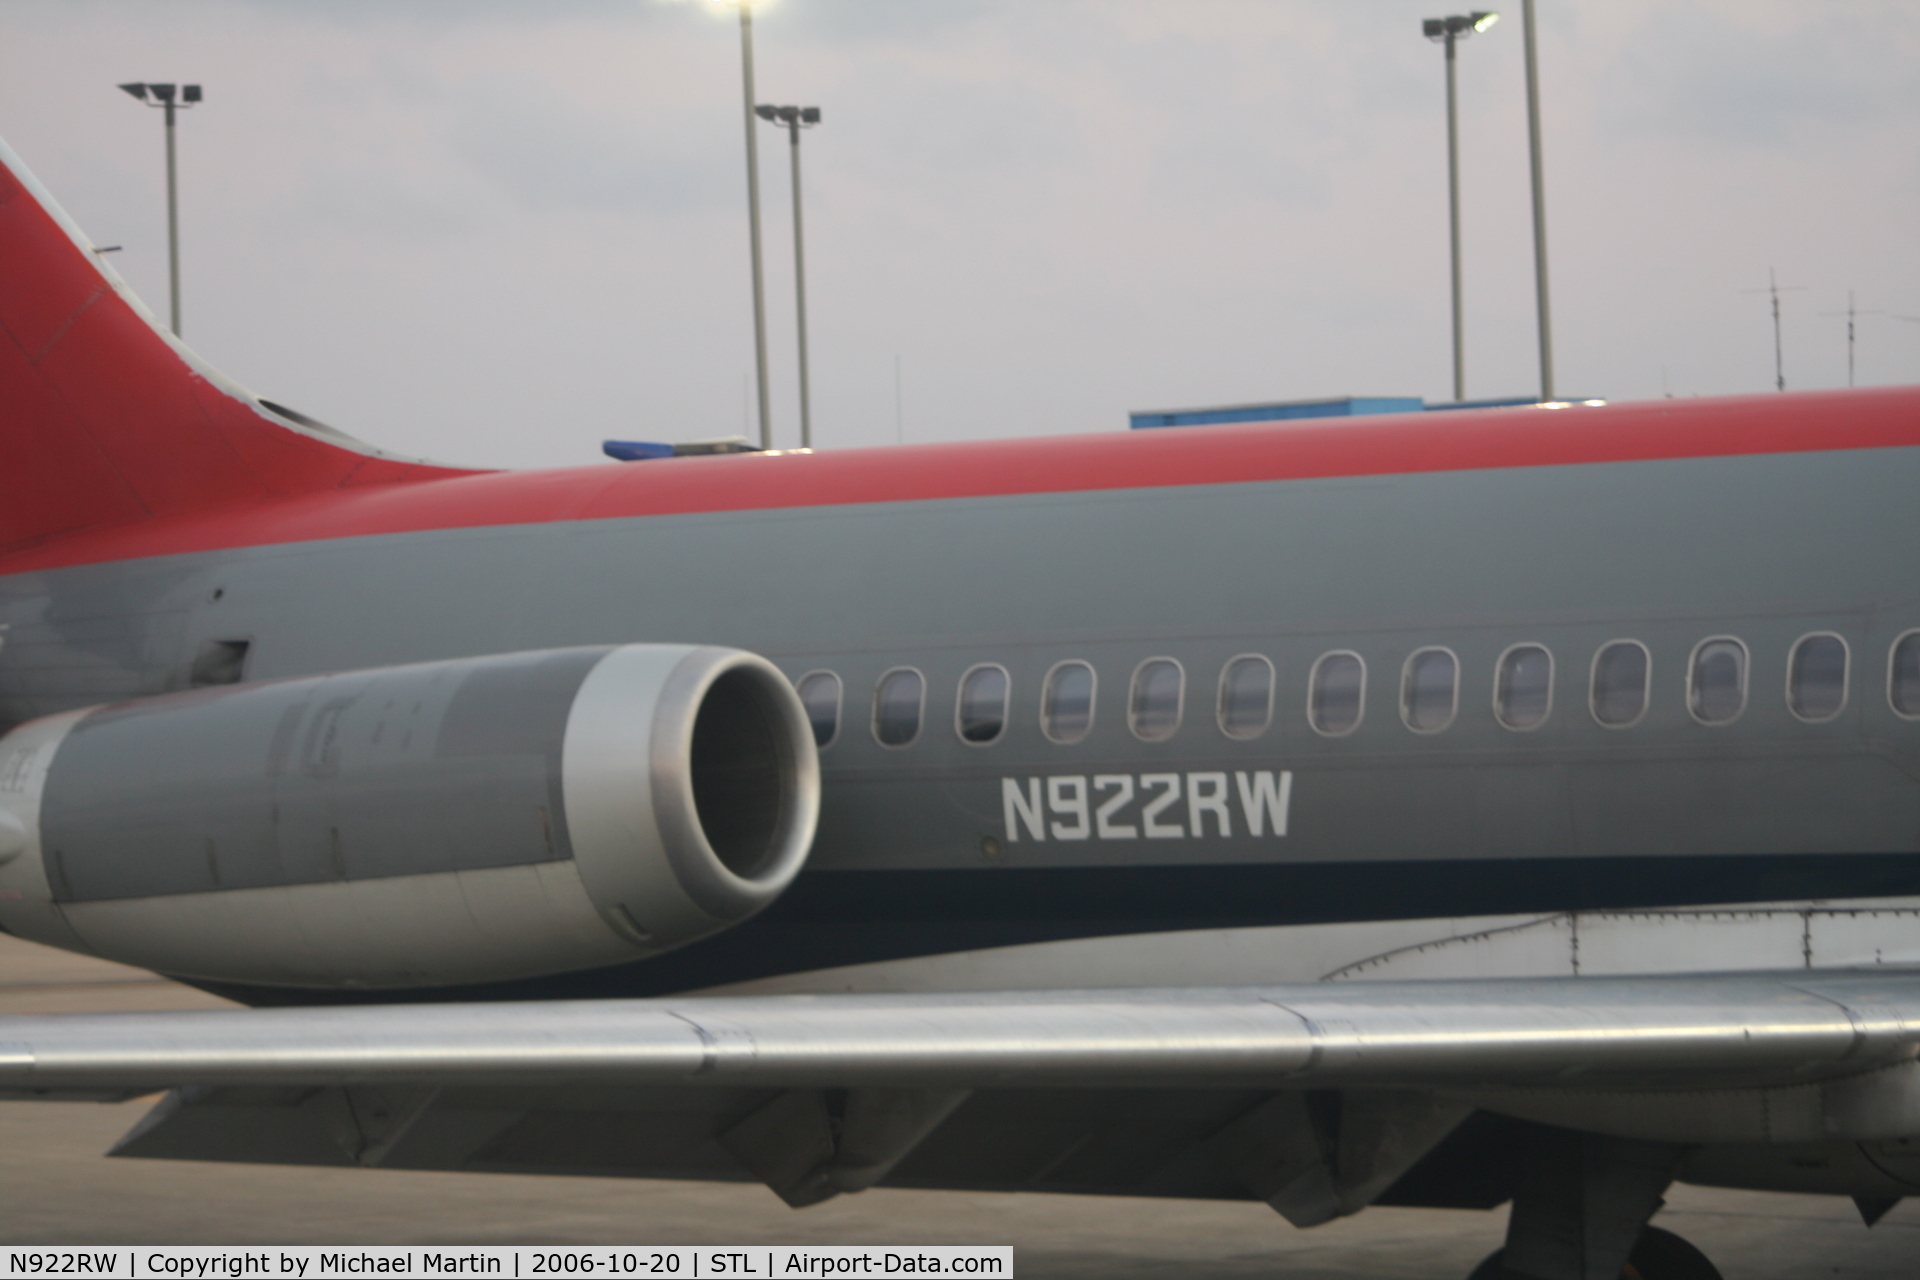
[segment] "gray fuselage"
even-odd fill
[[[639,965],[536,984],[539,990],[656,992],[793,970],[1018,942],[1202,927],[1920,892],[1920,728],[1889,701],[1890,646],[1920,622],[1920,594],[1904,550],[1920,543],[1920,448],[1882,448],[732,511],[426,531],[128,560],[0,577],[0,713],[8,721],[183,688],[208,642],[245,640],[248,681],[559,646],[645,641],[735,646],[767,656],[791,677],[831,671],[843,689],[837,725],[824,750],[822,822],[806,872],[774,909],[723,936]],[[1643,643],[1651,661],[1645,714],[1625,728],[1602,725],[1589,705],[1595,653],[1622,638]],[[1788,705],[1788,655],[1811,632],[1846,641],[1845,708],[1811,723]],[[1537,728],[1509,729],[1495,715],[1496,663],[1516,644],[1552,653],[1551,709]],[[1727,723],[1702,723],[1688,681],[1697,644],[1734,637],[1748,650],[1744,704]],[[1335,737],[1308,722],[1309,673],[1330,651],[1358,654],[1367,670],[1361,722]],[[1217,715],[1222,668],[1237,655],[1263,655],[1274,667],[1272,723],[1252,737],[1229,737]],[[1092,729],[1069,744],[1042,733],[1042,680],[1056,664],[1078,659],[1098,674]],[[1130,727],[1130,678],[1153,657],[1176,659],[1185,675],[1180,720],[1171,736],[1148,742]],[[1404,706],[1410,654],[1438,647],[1457,656],[1457,710],[1439,731],[1416,732]],[[1006,729],[983,746],[956,732],[956,685],[977,664],[1000,664],[1012,678]],[[875,682],[899,667],[923,674],[924,715],[909,745],[883,746],[874,729]],[[1260,774],[1289,778],[1285,834],[1252,834],[1243,789]],[[1192,797],[1194,774],[1223,777],[1224,803],[1197,811]]]

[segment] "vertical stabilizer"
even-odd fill
[[[212,369],[156,321],[6,146],[0,141],[0,458],[0,554],[76,531],[279,499],[335,486],[431,479],[461,473],[395,457],[268,406]]]

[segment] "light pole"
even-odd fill
[[[762,104],[756,108],[761,119],[787,127],[790,135],[797,319],[801,436],[801,448],[811,448],[809,369],[807,337],[800,155],[800,129],[818,124],[822,118],[819,107],[775,106]]]
[[[1444,45],[1446,82],[1453,353],[1453,388],[1455,402],[1464,401],[1464,361],[1456,74],[1456,41],[1476,33],[1484,31],[1498,20],[1498,13],[1477,11],[1468,14],[1423,20],[1423,35]]]
[[[752,49],[751,0],[716,0],[717,4],[736,3],[740,16],[748,187],[750,244],[756,360],[759,442],[763,450],[772,448],[771,432],[762,248],[761,240],[754,77]]]
[[[164,109],[167,197],[170,298],[170,326],[176,337],[181,334],[181,301],[178,228],[175,123],[176,105],[182,110],[202,101],[202,88],[197,83],[180,86],[173,84],[125,83],[117,87],[150,106]]]
[[[1523,0],[1523,27],[1530,152],[1531,189],[1535,256],[1537,319],[1542,401],[1554,401],[1554,386],[1548,279],[1546,232],[1534,6],[1534,0]]]

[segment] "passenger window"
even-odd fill
[[[1184,671],[1178,662],[1167,658],[1153,658],[1141,663],[1134,673],[1129,708],[1129,723],[1133,733],[1142,740],[1159,741],[1171,738],[1178,729],[1183,713]]]
[[[815,671],[805,675],[797,682],[796,689],[811,724],[816,747],[824,749],[836,739],[841,710],[842,686],[840,678],[830,671]]]
[[[1083,661],[1070,661],[1058,664],[1049,673],[1044,684],[1042,704],[1042,730],[1050,740],[1060,743],[1074,743],[1087,736],[1093,724],[1096,681],[1094,669]]]
[[[1263,733],[1271,723],[1275,675],[1272,663],[1262,655],[1241,655],[1230,660],[1222,672],[1218,700],[1218,720],[1223,733],[1232,738],[1251,739]]]
[[[1889,700],[1892,707],[1901,716],[1920,719],[1920,631],[1913,631],[1900,636],[1891,650],[1889,676]]]
[[[1522,731],[1534,729],[1546,721],[1551,709],[1554,662],[1551,653],[1537,643],[1512,646],[1499,659],[1496,672],[1494,707],[1498,723],[1511,730]]]
[[[1609,643],[1597,652],[1593,663],[1591,693],[1591,710],[1596,721],[1605,727],[1622,728],[1636,724],[1646,711],[1650,676],[1650,656],[1645,646],[1636,641],[1624,640]]]
[[[1458,679],[1458,663],[1454,653],[1442,648],[1430,648],[1417,651],[1409,657],[1403,669],[1402,700],[1403,719],[1409,728],[1418,733],[1437,733],[1451,724],[1457,709]]]
[[[1006,727],[1010,694],[1010,678],[1005,669],[997,665],[986,664],[973,667],[964,674],[959,685],[956,709],[956,727],[961,740],[974,745],[986,745],[1000,738]]]
[[[1695,649],[1689,668],[1689,709],[1695,718],[1705,724],[1728,724],[1741,714],[1746,700],[1748,655],[1745,645],[1739,640],[1729,637],[1715,637],[1701,642]]]
[[[1317,660],[1310,675],[1309,706],[1309,724],[1318,732],[1328,736],[1339,736],[1352,732],[1362,720],[1365,683],[1365,664],[1358,655],[1348,651],[1335,651],[1324,655]]]
[[[1847,644],[1840,636],[1829,633],[1817,633],[1802,637],[1795,645],[1789,657],[1787,700],[1791,711],[1800,719],[1811,722],[1829,721],[1841,712],[1846,703],[1849,668],[1849,652]]]
[[[921,673],[911,668],[896,668],[884,674],[876,687],[873,726],[875,737],[883,746],[904,747],[911,744],[919,735],[923,715],[925,683]]]

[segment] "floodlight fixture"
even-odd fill
[[[1422,23],[1423,36],[1436,42],[1462,38],[1486,31],[1498,21],[1499,13],[1490,11],[1475,11],[1462,15],[1453,15],[1442,18],[1425,19]]]
[[[756,108],[756,113],[762,120],[789,127],[807,127],[819,124],[822,116],[820,107],[784,106],[762,104]]]

